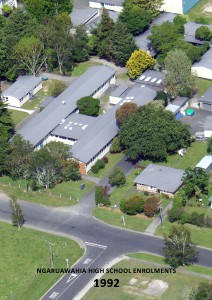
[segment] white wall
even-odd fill
[[[101,3],[100,3],[89,1],[89,5],[92,9],[93,8],[101,9],[102,7]]]
[[[119,12],[121,12],[123,10],[123,6],[112,5],[105,3],[101,3],[101,0],[98,2],[89,1],[89,6],[92,8],[102,9],[104,8],[108,10]]]
[[[194,71],[196,76],[201,78],[208,79],[212,80],[212,69],[207,68],[199,66],[200,67],[192,67],[192,71]]]
[[[76,141],[70,140],[68,138],[58,137],[57,135],[57,137],[53,135],[49,135],[46,140],[45,140],[43,144],[46,144],[53,141],[57,142],[61,142],[63,143],[71,146],[75,144]]]
[[[100,98],[101,96],[107,89],[110,85],[111,84],[115,84],[116,80],[115,75],[114,77],[109,80],[110,81],[105,82],[105,84],[98,89],[98,90],[95,92],[96,93],[91,96],[95,98]]]
[[[109,151],[111,144],[109,145],[100,153],[98,157],[95,158],[92,162],[87,165],[86,166],[86,171],[89,172],[91,168],[96,162],[98,160],[104,157]]]
[[[212,130],[204,130],[204,135],[206,138],[210,138],[212,135]]]
[[[160,10],[162,11],[174,13],[181,14],[183,14],[183,6],[182,4],[183,0],[164,0],[163,2],[164,4],[162,5]]]

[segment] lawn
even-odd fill
[[[123,74],[119,74],[115,77],[117,77],[117,79],[127,80],[125,81],[129,80],[129,77],[127,73],[121,73]]]
[[[188,224],[185,225],[190,229],[192,242],[197,243],[195,244],[203,246],[205,247],[212,248],[212,238],[211,240],[212,233],[211,229],[198,227],[194,225]],[[161,236],[165,233],[168,233],[173,225],[174,224],[176,225],[175,223],[171,223],[167,221],[164,221],[163,224],[163,229],[161,225],[156,229],[156,235]]]
[[[20,111],[11,109],[8,109],[8,110],[11,114],[12,119],[15,125],[15,126],[25,119],[29,114],[25,112]]]
[[[52,248],[54,255],[54,259],[55,263],[54,267],[59,268],[66,268],[66,258],[68,258],[71,266],[83,255],[83,250],[75,242],[68,239],[37,231],[26,228],[22,228],[20,231],[11,225],[0,222],[0,228],[1,233],[0,238],[1,249],[0,262],[0,273],[1,277],[0,284],[0,288],[1,292],[0,299],[27,300],[37,300],[60,278],[61,274],[37,274],[35,269],[42,267],[51,267],[50,262],[49,241],[53,244]]]
[[[182,169],[184,170],[190,167],[195,167],[198,162],[207,154],[207,142],[197,141],[193,143],[192,142],[191,147],[187,148],[187,153],[183,156],[178,155],[180,154],[169,155],[166,163],[160,163],[160,164],[171,167]]]
[[[165,261],[164,263],[164,259],[162,256],[154,255],[146,253],[132,253],[127,255],[130,257],[135,258],[147,261],[164,265],[166,265]],[[212,276],[212,269],[197,265],[191,265],[184,267],[180,267],[180,269],[186,270],[190,271],[207,275]]]
[[[133,216],[124,215],[124,217],[126,225],[124,227],[124,225],[121,218],[123,214],[120,210],[116,209],[117,210],[114,210],[110,208],[106,208],[102,207],[104,208],[95,208],[93,212],[93,215],[97,218],[107,223],[124,228],[130,229],[142,232],[144,232],[149,225],[152,221],[153,219],[151,218],[147,218],[144,214]]]
[[[197,84],[198,92],[198,96],[202,96],[209,88],[212,84],[212,81],[210,80],[203,79],[199,78],[197,78]]]
[[[119,299],[124,300],[140,300],[138,299],[147,300],[151,299],[164,300],[183,300],[187,298],[191,291],[193,287],[196,287],[200,281],[206,280],[195,276],[195,274],[189,275],[179,271],[175,273],[143,273],[141,274],[133,272],[133,269],[146,268],[152,268],[153,266],[147,262],[143,262],[139,263],[134,261],[128,260],[124,260],[113,266],[113,269],[117,268],[124,269],[129,269],[130,273],[116,273],[108,274],[104,275],[103,279],[118,279],[120,288],[110,287],[106,287],[92,288],[81,300],[91,300],[95,299],[108,300],[108,299],[113,300]],[[157,290],[157,297],[150,296],[145,293],[144,292],[152,281],[157,279],[167,283],[167,289],[160,294]],[[130,281],[134,278],[134,284]]]
[[[190,10],[186,16],[187,16],[188,21],[196,21],[194,20],[198,17],[203,17],[207,19],[210,24],[212,24],[212,18],[211,13],[203,11],[206,6],[208,5],[212,5],[212,0],[202,0],[197,4]]]
[[[108,162],[105,166],[105,168],[100,170],[98,173],[99,174],[95,174],[91,171],[89,171],[88,175],[96,177],[101,178],[107,174],[124,156],[124,154],[122,153],[113,154],[109,153],[105,156],[108,158]]]
[[[0,178],[0,190],[4,191],[7,194],[12,194],[16,195],[18,199],[20,199],[36,203],[54,207],[66,206],[70,206],[76,204],[78,199],[79,201],[86,193],[94,187],[94,183],[82,181],[75,182],[71,181],[62,183],[57,185],[51,189],[47,190],[42,188],[39,193],[39,191],[33,192],[31,191],[27,194],[25,191],[25,184],[23,180],[20,181],[20,189],[19,186],[19,181],[14,181],[10,178],[6,176]],[[83,190],[80,189],[80,185],[85,182],[85,189]],[[8,190],[8,186],[10,186],[9,192]]]
[[[78,65],[74,67],[71,75],[74,76],[80,76],[90,68],[90,67],[100,65],[100,64],[90,61],[85,61],[87,62],[82,62],[78,64]]]

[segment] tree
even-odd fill
[[[116,168],[112,170],[108,177],[109,177],[109,182],[111,185],[112,186],[116,186],[118,187],[124,185],[126,182],[126,178],[123,172],[120,168]]]
[[[73,50],[73,58],[74,62],[83,62],[88,60],[89,58],[89,51],[88,40],[88,36],[84,27],[82,26],[78,26],[76,29],[76,31],[73,36],[73,46],[72,44]]]
[[[147,105],[139,108],[138,112],[135,113],[127,118],[122,125],[119,131],[119,137],[122,145],[125,150],[125,154],[132,160],[134,161],[140,158],[150,159],[154,161],[162,161],[166,159],[168,153],[176,153],[181,148],[188,147],[191,142],[190,134],[188,126],[176,120],[172,113],[161,108],[157,109],[151,105]]]
[[[133,37],[130,33],[128,33],[126,26],[122,22],[118,21],[115,25],[114,31],[113,32],[111,36],[112,43],[111,50],[112,57],[115,62],[119,65],[124,66],[130,57],[133,51],[137,49],[136,42],[135,44],[135,40]]]
[[[176,268],[176,267],[186,265],[197,262],[198,260],[198,253],[196,249],[196,246],[192,243],[190,235],[190,232],[188,228],[182,225],[178,226],[173,226],[169,234],[164,236],[164,240],[165,246],[163,250],[164,255],[165,259],[165,262]]]
[[[189,296],[188,300],[211,300],[212,298],[212,284],[208,282],[200,282],[197,288],[194,288]]]
[[[133,195],[133,196],[126,200],[127,199],[123,199],[120,203],[120,207],[121,211],[129,215],[136,215],[138,213],[142,213],[144,210],[145,201],[143,197],[138,195]]]
[[[144,206],[144,211],[145,215],[149,217],[153,217],[155,214],[159,209],[159,199],[155,197],[149,197],[151,198],[147,198],[147,199]]]
[[[66,83],[62,81],[56,80],[57,81],[53,81],[50,85],[49,88],[49,92],[51,96],[56,97],[58,97],[67,87]]]
[[[210,41],[212,38],[212,31],[206,26],[202,26],[198,28],[197,29],[195,33],[195,37],[198,39],[206,41]]]
[[[169,94],[175,97],[180,96],[190,96],[192,93],[196,88],[196,79],[194,75],[192,75],[191,70],[191,66],[192,66],[191,62],[184,52],[181,50],[177,50],[178,49],[169,52],[165,60],[165,66],[166,72],[165,77],[163,82],[166,89]]]
[[[36,75],[43,65],[46,58],[46,54],[44,51],[43,46],[38,38],[32,36],[30,37],[24,36],[18,43],[14,48],[14,57],[20,69],[23,69],[34,75]]]
[[[10,150],[9,140],[12,136],[14,132],[14,126],[12,121],[11,116],[1,99],[0,100],[0,145],[1,145],[0,150],[0,175],[1,175],[7,170],[6,165],[8,157]]]
[[[195,61],[200,61],[202,53],[202,52],[204,49],[204,47],[202,46],[195,46],[190,43],[189,43],[185,41],[178,40],[177,42],[176,40],[175,47],[177,49],[179,49],[185,52],[185,53],[192,63],[197,62]]]
[[[10,206],[12,210],[12,222],[13,226],[18,226],[19,231],[25,222],[23,213],[21,208],[17,201],[17,200],[16,196],[12,195],[10,197]]]
[[[119,16],[119,20],[125,24],[129,33],[131,33],[133,35],[137,35],[147,30],[152,20],[152,18],[151,14],[147,11],[142,10],[142,9],[127,3],[124,7],[124,8],[120,15]]]
[[[163,0],[147,0],[149,1],[143,0],[126,0],[125,3],[125,5],[129,4],[130,5],[140,8],[140,9],[149,13],[154,17],[158,15],[159,11],[160,8],[163,3]]]
[[[195,167],[196,168],[188,168],[185,172],[184,177],[183,175],[184,190],[187,197],[196,196],[196,192],[197,190],[203,192],[201,193],[206,193],[209,181],[209,179],[208,175],[204,169]]]
[[[69,181],[69,180],[76,181],[80,180],[81,179],[81,175],[79,171],[79,165],[78,161],[77,161],[73,159],[69,159],[64,162],[63,167],[61,172],[62,180]]]
[[[171,223],[181,220],[183,212],[183,209],[182,208],[175,205],[168,211],[168,221]]]
[[[137,104],[133,103],[124,103],[123,105],[119,107],[116,111],[116,121],[119,127],[121,126],[124,121],[128,117],[134,113],[138,111],[138,107]]]
[[[207,152],[210,154],[212,154],[212,138],[211,136],[208,140],[207,145]]]
[[[167,93],[166,93],[163,91],[157,91],[157,94],[154,100],[163,100],[165,105],[165,107],[168,103],[168,97]]]
[[[111,146],[110,147],[110,153],[120,153],[122,151],[122,147],[121,146],[119,137],[115,137],[112,142]]]
[[[83,114],[91,116],[98,116],[100,107],[100,102],[99,100],[94,98],[90,96],[86,96],[88,97],[83,97],[77,101],[77,105],[80,114]]]
[[[65,162],[66,162],[67,159],[71,158],[72,155],[70,150],[70,146],[65,144],[61,142],[52,141],[45,145],[44,148],[45,149],[49,152],[51,156],[55,161],[56,162],[61,165]]]
[[[150,67],[150,68],[154,66],[155,62],[155,59],[149,54],[146,51],[142,50],[135,50],[130,57],[126,64],[129,76],[133,79],[137,78],[143,71]]]
[[[177,29],[177,31],[183,34],[184,34],[184,26],[187,22],[185,17],[181,15],[177,15],[173,20],[173,22],[175,26]]]
[[[108,191],[108,187],[106,185],[105,187],[101,186],[95,186],[95,201],[96,205],[103,204],[105,206],[109,206],[110,204]]]

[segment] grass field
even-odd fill
[[[191,233],[191,240],[198,245],[200,245],[205,247],[212,248],[212,238],[211,240],[212,233],[211,229],[198,227],[194,225],[188,224],[185,225],[189,228],[189,229]],[[171,223],[167,221],[164,221],[163,224],[163,229],[161,225],[156,229],[156,235],[162,236],[164,233],[168,233],[173,225],[174,224],[176,225],[175,223]]]
[[[36,269],[40,267],[51,267],[50,262],[49,242],[53,243],[52,249],[54,254],[55,267],[64,268],[66,267],[66,258],[68,258],[71,266],[82,256],[83,250],[75,242],[68,239],[29,229],[23,227],[20,231],[11,225],[0,222],[0,229],[1,233],[0,238],[1,251],[0,260],[0,292],[1,290],[0,299],[17,300],[38,300],[59,278],[62,274],[37,274]]]
[[[74,67],[71,75],[74,76],[80,76],[91,67],[94,66],[100,65],[100,64],[90,61],[86,61],[88,62],[83,62],[78,64],[78,65]]]
[[[132,253],[127,255],[130,257],[135,258],[147,261],[164,265],[166,265],[165,261],[164,263],[164,258],[161,256],[154,255],[146,253]],[[197,265],[191,265],[184,267],[180,267],[180,269],[186,270],[198,273],[207,275],[212,276],[212,269]]]
[[[196,21],[194,20],[198,17],[203,17],[207,19],[210,24],[212,24],[212,17],[211,13],[207,12],[204,12],[204,10],[207,6],[212,5],[212,0],[202,0],[197,4],[190,10],[186,16],[187,16],[188,21]]]
[[[11,114],[11,116],[15,126],[25,119],[29,114],[25,112],[20,111],[11,109],[8,109],[8,110]]]
[[[91,171],[89,171],[88,175],[96,177],[101,178],[105,175],[124,157],[124,154],[122,153],[113,154],[109,153],[105,156],[108,158],[108,162],[105,166],[105,168],[100,170],[98,173],[99,174],[95,174]]]
[[[91,300],[95,299],[108,300],[108,299],[113,300],[119,299],[124,300],[148,300],[152,299],[163,300],[185,300],[190,293],[193,287],[196,287],[200,281],[204,281],[205,279],[200,278],[194,275],[186,274],[179,271],[170,274],[164,273],[160,274],[148,273],[138,274],[140,273],[133,273],[134,267],[135,269],[142,268],[152,268],[153,266],[147,262],[145,263],[139,263],[134,261],[124,260],[112,267],[115,268],[129,269],[132,273],[128,273],[108,274],[104,275],[103,279],[118,279],[120,288],[110,287],[104,287],[92,288],[81,300]],[[161,295],[156,287],[156,297],[150,296],[143,292],[153,280],[160,280],[167,283],[168,287]],[[133,284],[130,282],[133,278],[137,281]]]
[[[16,195],[18,199],[20,199],[49,206],[55,207],[64,206],[69,206],[73,205],[77,203],[77,199],[80,200],[88,191],[94,187],[94,183],[82,181],[75,182],[71,181],[58,184],[53,188],[48,190],[42,189],[40,193],[39,191],[33,192],[31,191],[27,194],[25,191],[25,185],[23,180],[20,181],[20,189],[18,181],[14,181],[10,178],[6,176],[3,177],[0,177],[0,190],[4,191],[7,194],[12,194]],[[85,182],[85,189],[83,190],[80,189],[80,185]],[[8,185],[10,181],[10,186]],[[8,190],[8,186],[10,187]],[[71,200],[70,198],[71,195]]]
[[[207,91],[212,84],[212,81],[211,80],[201,79],[202,78],[197,78],[197,85],[198,91],[198,95],[201,96]]]
[[[121,73],[123,74],[119,74],[117,75],[117,79],[118,79],[127,80],[125,81],[129,80],[129,77],[127,73]]]

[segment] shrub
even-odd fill
[[[110,147],[110,153],[120,153],[122,151],[122,147],[121,146],[119,137],[115,137],[112,142],[111,146]]]
[[[120,204],[120,207],[121,211],[129,215],[135,215],[144,211],[144,205],[145,201],[143,197],[138,195],[135,195],[126,200],[122,200]]]
[[[205,223],[206,227],[207,227],[211,228],[212,226],[212,218],[208,216],[206,216]]]
[[[81,179],[81,175],[78,169],[74,169],[70,174],[70,179],[73,181],[77,181]]]
[[[205,224],[204,215],[205,217],[204,213],[200,214],[199,214],[196,212],[192,212],[190,216],[190,218],[189,223],[200,227],[203,227]]]
[[[104,161],[102,159],[98,159],[100,160],[97,160],[96,164],[95,162],[96,167],[100,170],[100,169],[104,169],[105,165]]]
[[[91,168],[91,171],[95,174],[97,174],[99,172],[99,168],[95,165],[94,164]]]
[[[202,26],[198,28],[195,33],[195,37],[201,39],[199,40],[210,41],[212,38],[212,31],[206,26]]]
[[[181,224],[190,223],[190,214],[182,211],[182,214],[178,222],[179,223]]]
[[[144,206],[144,213],[149,217],[153,217],[158,210],[159,209],[158,202],[159,204],[159,199],[155,197],[149,197],[151,198],[147,198],[147,199]]]
[[[163,100],[165,105],[166,107],[168,103],[168,97],[167,93],[166,93],[163,91],[157,91],[157,94],[154,100]]]
[[[148,191],[144,191],[144,195],[147,196],[149,196],[149,192]]]
[[[205,18],[200,16],[201,17],[197,17],[195,20],[196,23],[203,24],[207,24],[205,25],[209,24],[209,20]]]
[[[106,190],[108,191],[107,187],[97,186],[95,188],[95,201],[96,205],[101,204],[105,206],[110,206],[109,194],[104,191]]]
[[[109,161],[109,160],[105,155],[102,159],[106,165]]]
[[[183,210],[178,206],[173,206],[168,212],[168,218],[169,222],[173,223],[174,222],[181,220]]]
[[[62,81],[56,80],[57,81],[53,81],[50,85],[49,90],[50,95],[54,97],[56,97],[60,95],[67,87],[66,83]]]
[[[109,176],[109,182],[111,185],[112,186],[121,186],[125,184],[126,182],[126,178],[123,172],[120,168],[116,168],[109,174],[108,178]]]

